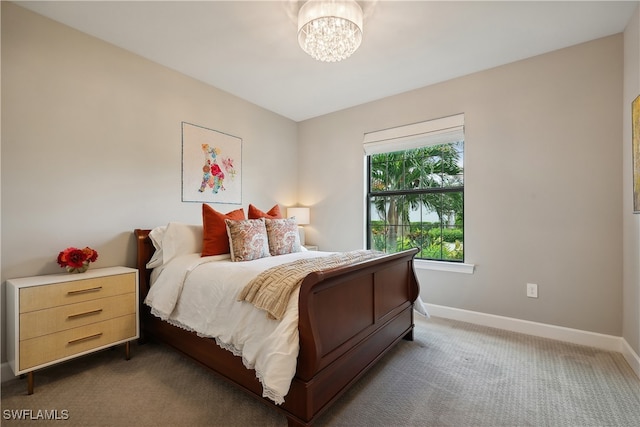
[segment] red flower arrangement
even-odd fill
[[[70,247],[59,253],[57,259],[57,263],[69,272],[83,272],[87,270],[90,262],[95,262],[98,257],[98,253],[94,249],[87,247],[80,249],[74,247]]]

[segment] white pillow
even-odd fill
[[[147,268],[152,269],[161,266],[163,263],[163,255],[162,242],[167,226],[160,226],[155,228],[150,231],[149,236],[155,249],[155,251],[152,257],[146,265]]]
[[[158,227],[150,232],[150,237],[156,249],[156,251],[147,265],[147,268],[155,268],[165,264],[177,256],[186,254],[197,253],[201,253],[202,249],[203,235],[203,229],[202,225],[194,225],[177,222],[170,222],[166,227]]]

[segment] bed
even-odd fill
[[[152,272],[147,266],[156,250],[149,236],[150,229],[136,229],[134,233],[137,244],[137,267],[139,271],[141,341],[152,340],[164,343],[176,349],[285,415],[289,426],[308,426],[401,339],[413,340],[414,303],[418,297],[419,289],[412,263],[417,249],[372,258],[353,264],[310,273],[304,277],[298,292],[298,320],[299,353],[295,364],[295,373],[283,403],[279,404],[263,396],[263,386],[252,369],[247,369],[241,358],[222,348],[214,340],[167,322],[152,314],[150,308],[144,302],[150,290]]]

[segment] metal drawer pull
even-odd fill
[[[96,338],[98,338],[104,334],[102,333],[98,333],[96,334],[95,334],[80,338],[69,341],[68,340],[68,344],[72,344]]]
[[[96,310],[88,311],[83,313],[73,314],[68,316],[68,319],[71,319],[75,318],[89,315],[98,314],[104,310],[102,309],[98,309]]]
[[[83,293],[94,292],[98,291],[102,289],[102,286],[98,286],[98,287],[91,288],[79,290],[72,291],[68,291],[68,295],[80,294]]]

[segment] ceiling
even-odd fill
[[[572,45],[623,32],[639,1],[534,1],[399,1],[383,0],[359,2],[365,14],[363,43],[352,57],[337,63],[320,63],[303,52],[297,44],[297,11],[301,3],[293,0],[253,1],[16,1],[22,6],[230,93],[295,121],[300,121]]]

